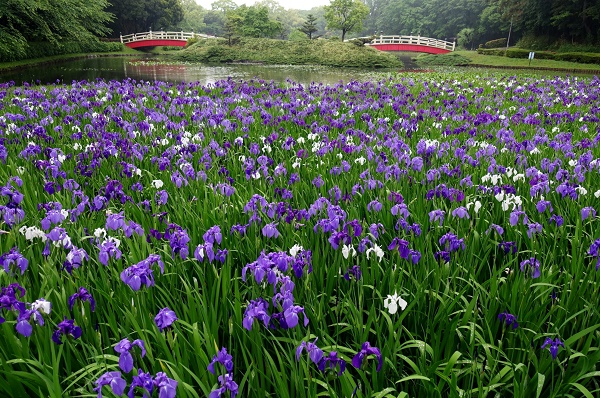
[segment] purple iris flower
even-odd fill
[[[430,212],[429,213],[430,224],[436,221],[439,222],[440,227],[441,226],[444,220],[445,215],[445,211],[441,210],[442,209],[438,209]]]
[[[585,207],[581,209],[581,214],[582,220],[584,220],[591,216],[592,218],[596,217],[596,210],[592,207]]]
[[[141,357],[145,357],[146,351],[144,343],[141,339],[137,339],[132,342],[129,341],[129,339],[125,338],[115,345],[114,350],[120,354],[119,361],[119,366],[125,373],[129,373],[133,368],[133,358],[130,352],[134,346],[138,346],[141,350]]]
[[[142,369],[138,369],[137,376],[133,377],[128,394],[128,398],[134,398],[135,394],[135,388],[138,387],[143,388],[145,391],[143,397],[151,396],[154,388],[154,383],[151,374],[143,372]]]
[[[540,200],[536,205],[536,207],[539,213],[542,213],[546,211],[548,208],[551,214],[553,212],[553,208],[551,202],[549,201],[544,200]]]
[[[124,227],[125,225],[125,221],[123,212],[120,212],[120,213],[108,215],[106,221],[106,229],[113,230],[117,230]]]
[[[95,382],[96,386],[94,389],[94,391],[98,392],[98,398],[102,398],[102,387],[108,385],[116,396],[120,396],[124,393],[126,386],[126,381],[122,378],[121,373],[122,372],[115,371],[111,372],[108,372],[104,374]]]
[[[213,244],[217,243],[216,244],[220,245],[222,242],[222,235],[221,230],[219,225],[214,225],[214,226],[208,229],[203,236],[204,241]]]
[[[538,260],[534,257],[531,258],[526,260],[525,260],[520,263],[520,268],[522,272],[530,272],[530,276],[534,279],[539,277],[541,275],[540,268],[540,261]]]
[[[30,336],[33,330],[33,327],[30,322],[31,317],[33,317],[35,322],[42,327],[44,324],[44,320],[40,312],[36,309],[20,311],[15,328],[18,333],[26,337]]]
[[[513,330],[517,328],[518,326],[517,317],[507,312],[503,312],[498,315],[498,319],[505,322],[504,323],[508,326],[512,326]]]
[[[74,339],[78,339],[82,334],[82,329],[78,326],[74,326],[74,320],[71,320],[64,317],[63,321],[60,322],[57,326],[57,330],[54,331],[52,335],[52,340],[58,345],[62,344],[61,337],[63,335],[71,335]]]
[[[169,240],[169,244],[171,248],[173,258],[177,253],[182,259],[186,259],[189,253],[188,244],[190,240],[186,230],[175,224],[169,224],[169,225],[164,234],[164,238]]]
[[[71,274],[73,270],[79,268],[82,264],[84,260],[89,260],[89,255],[85,250],[81,248],[77,248],[76,246],[72,246],[69,253],[67,254],[65,262],[63,264],[63,268],[66,269],[69,274]]]
[[[518,224],[521,214],[523,217],[523,222],[524,224],[528,223],[528,218],[525,212],[520,210],[515,210],[511,212],[509,219],[509,221],[512,226],[516,226]]]
[[[80,287],[77,293],[74,294],[69,297],[68,301],[69,309],[72,311],[74,304],[76,300],[81,300],[82,302],[87,301],[90,303],[90,307],[91,311],[95,311],[95,306],[96,304],[94,299],[90,293],[84,288]]]
[[[159,313],[155,316],[154,321],[160,332],[169,327],[178,319],[174,311],[166,307],[159,311]]]
[[[546,338],[544,342],[541,347],[543,349],[547,347],[548,347],[553,359],[556,359],[558,352],[560,346],[564,347],[564,343],[558,338],[555,338],[554,340],[550,338]]]
[[[457,217],[463,219],[465,218],[468,219],[470,218],[468,211],[464,206],[461,206],[455,209],[451,212],[452,216]]]
[[[378,212],[382,210],[382,205],[378,200],[374,200],[370,202],[369,202],[367,206],[367,210],[369,211],[373,211]]]
[[[229,374],[222,375],[217,378],[220,384],[220,387],[214,390],[210,393],[208,398],[218,398],[225,395],[226,391],[230,391],[230,397],[233,398],[238,394],[238,387],[237,383],[233,379],[233,375]]]
[[[284,310],[284,317],[287,328],[292,328],[296,326],[299,322],[299,318],[298,313],[302,313],[304,317],[304,324],[305,328],[308,324],[309,320],[307,317],[303,307],[297,305],[293,305]]]
[[[133,221],[128,221],[130,222],[126,222],[123,226],[123,231],[126,237],[129,238],[135,233],[140,236],[144,236],[145,232],[143,228],[138,224]]]
[[[270,223],[266,225],[262,228],[262,232],[263,236],[270,238],[277,238],[281,235],[280,234],[276,227],[276,223]]]
[[[100,250],[99,255],[99,259],[100,263],[106,266],[108,265],[108,261],[110,257],[117,259],[121,259],[122,253],[119,249],[115,241],[109,239],[103,242],[99,247]]]
[[[46,215],[47,216],[43,218],[41,222],[42,229],[45,231],[49,230],[52,225],[55,224],[59,224],[63,221],[65,220],[65,215],[59,210],[49,210]]]
[[[298,362],[303,350],[305,350],[308,352],[310,360],[314,363],[318,365],[323,357],[323,351],[319,348],[318,348],[316,344],[317,338],[312,342],[303,342],[297,347],[296,352],[296,358]]]
[[[349,281],[352,275],[358,281],[361,277],[362,273],[360,268],[358,265],[354,265],[350,267],[349,267],[347,271],[345,272],[344,277],[345,279]]]
[[[500,226],[495,224],[491,224],[487,231],[486,229],[486,234],[488,234],[493,230],[495,230],[498,234],[498,235],[502,236],[504,232],[504,229]]]
[[[143,284],[149,287],[154,285],[154,279],[153,272],[151,267],[155,264],[159,266],[161,273],[164,273],[164,264],[158,254],[151,254],[148,258],[123,270],[120,275],[121,280],[128,285],[135,291],[139,290]]]
[[[255,300],[251,300],[249,305],[248,305],[244,314],[243,327],[248,330],[251,330],[254,320],[256,319],[263,322],[266,328],[269,325],[270,317],[267,312],[269,304],[265,299],[261,298]]]
[[[155,200],[158,205],[164,205],[167,203],[168,199],[168,195],[167,191],[163,190],[159,191],[155,194]]]
[[[554,222],[556,225],[558,227],[562,226],[564,222],[564,220],[562,216],[555,214],[554,214],[550,217],[549,221],[550,223]]]
[[[369,342],[365,342],[362,346],[360,351],[354,356],[352,360],[352,364],[356,369],[360,369],[364,359],[370,355],[375,355],[378,361],[378,365],[376,370],[379,372],[382,366],[383,361],[382,356],[380,350],[376,347],[372,347]]]
[[[0,263],[3,267],[6,273],[10,275],[11,274],[10,269],[10,264],[15,264],[20,271],[22,276],[28,267],[28,261],[19,251],[18,247],[14,246],[16,247],[11,248],[9,252],[0,255]]]
[[[158,391],[158,398],[175,398],[176,394],[176,390],[178,382],[174,380],[169,378],[164,372],[158,372],[155,377],[153,381],[154,385]]]
[[[498,244],[498,247],[502,249],[503,250],[505,254],[510,254],[508,253],[516,254],[518,250],[516,242],[507,241],[503,241]]]
[[[214,376],[215,372],[214,366],[217,362],[221,364],[226,368],[227,373],[231,373],[233,369],[233,365],[232,356],[228,354],[227,349],[223,347],[217,354],[218,355],[213,356],[211,363],[210,363],[207,368]]]
[[[346,366],[346,361],[338,357],[337,351],[332,351],[322,358],[318,364],[318,369],[325,373],[327,367],[330,369],[335,369],[339,365],[338,377],[339,375],[340,377],[345,370]]]
[[[534,235],[542,232],[543,228],[541,224],[537,223],[530,223],[526,225],[528,226],[527,236],[530,238]]]

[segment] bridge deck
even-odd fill
[[[216,37],[192,32],[166,32],[162,31],[158,32],[149,31],[147,32],[136,33],[125,35],[120,35],[121,44],[122,43],[130,47],[135,47],[135,43],[148,46],[167,45],[183,45],[190,39],[195,37],[206,39]],[[161,44],[155,44],[157,43],[163,43]]]

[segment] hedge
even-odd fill
[[[568,53],[557,53],[545,51],[535,51],[535,59],[545,59],[590,64],[600,64],[600,53],[578,53],[574,52]],[[500,49],[490,49],[478,48],[477,53],[485,55],[506,56],[510,58],[528,58],[530,50],[518,48]]]
[[[491,40],[487,42],[483,45],[483,48],[490,49],[494,49],[504,47],[506,47],[507,43],[507,39],[505,38],[501,38],[499,39]]]

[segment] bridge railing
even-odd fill
[[[370,42],[370,45],[385,44],[404,44],[421,45],[430,47],[439,48],[451,51],[455,51],[455,43],[442,40],[418,36],[386,36],[380,35]]]
[[[147,31],[149,32],[136,33],[125,35],[120,36],[121,43],[127,44],[128,43],[145,40],[173,40],[186,41],[194,37],[207,39],[208,38],[214,38],[214,36],[210,36],[205,34],[201,34],[192,32],[171,32],[157,31],[159,32]]]

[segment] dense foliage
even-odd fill
[[[600,79],[493,76],[460,73],[399,76],[382,80],[327,85],[225,80],[213,84],[124,81],[74,82],[70,85],[24,86],[0,85],[0,281],[0,394],[13,397],[113,396],[192,397],[428,397],[591,397],[599,395],[600,333],[600,235],[597,227],[600,191]]]
[[[56,48],[56,51],[66,51],[65,47],[67,42],[77,42],[84,46],[93,46],[99,36],[104,36],[111,31],[105,26],[112,18],[111,14],[105,11],[108,4],[106,0],[91,1],[83,0],[57,0],[51,1],[23,0],[3,0],[0,4],[0,62],[11,61],[28,58],[32,52],[29,43],[34,42],[47,43],[49,48]]]
[[[184,18],[184,9],[180,0],[121,0],[111,2],[107,10],[113,14],[115,18],[110,27],[113,33],[113,37],[119,37],[120,33],[124,35],[139,32],[146,32],[150,30],[158,31],[163,30],[167,31],[176,27]],[[189,6],[185,9],[189,12],[197,11],[196,9]]]
[[[230,44],[227,40],[202,40],[173,56],[180,60],[195,62],[217,63],[238,62],[253,62],[269,64],[290,65],[308,65],[306,64],[345,67],[380,68],[390,68],[400,66],[401,62],[393,55],[370,48],[337,41],[322,40],[282,41],[284,40],[241,38]]]

